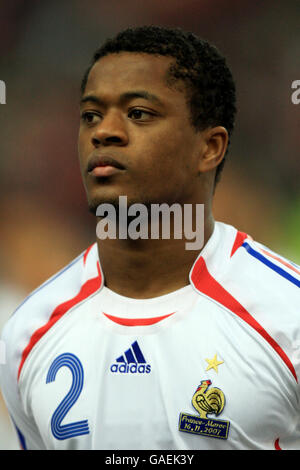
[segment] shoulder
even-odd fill
[[[218,302],[231,307],[230,310],[237,312],[243,311],[248,319],[250,314],[261,324],[283,331],[291,330],[287,333],[291,336],[297,335],[300,340],[300,313],[299,309],[300,299],[300,268],[294,263],[255,240],[248,234],[240,231],[229,225],[218,222],[216,233],[207,249],[203,251],[203,255],[197,260],[194,277],[197,290],[204,293]]]
[[[22,355],[32,336],[37,330],[47,324],[53,315],[60,308],[61,312],[64,306],[68,307],[72,307],[72,299],[77,298],[87,281],[99,276],[96,268],[97,258],[97,246],[95,243],[73,260],[66,266],[46,281],[26,297],[22,303],[20,304],[4,326],[1,338],[6,350],[6,361],[15,376],[15,372],[21,360]]]
[[[300,267],[294,262],[286,258],[253,238],[247,234],[242,235],[238,230],[236,233],[236,240],[240,240],[231,254],[229,265],[230,267],[229,272],[232,277],[237,279],[241,282],[244,281],[248,283],[250,290],[251,286],[255,288],[257,293],[263,296],[272,292],[272,298],[282,299],[283,293],[288,293],[290,302],[294,300],[299,302],[300,297]]]
[[[234,294],[254,317],[273,331],[278,330],[291,338],[300,337],[300,268],[297,264],[250,237],[247,237],[231,258],[230,266],[227,277],[225,281]]]
[[[213,263],[207,267],[211,267],[210,273],[219,283],[248,309],[267,312],[276,319],[275,311],[282,318],[289,314],[299,318],[300,288],[300,267],[294,262],[277,253],[260,242],[253,239],[249,234],[242,232],[227,224],[218,223],[219,233],[219,244],[221,248]]]
[[[300,359],[299,355],[300,345],[300,268],[297,264],[271,249],[260,242],[253,240],[251,236],[241,237],[236,230],[236,237],[240,237],[240,243],[228,262],[228,268],[222,276],[222,284],[242,308],[241,318],[245,320],[250,326],[255,328],[277,351],[281,351],[282,358],[286,353],[295,368],[298,376],[300,375]]]
[[[300,268],[296,264],[270,249],[247,234],[238,230],[228,224],[218,223],[217,228],[218,234],[213,256],[203,256],[203,261],[199,263],[199,267],[195,277],[197,284],[196,288],[201,292],[224,307],[238,322],[242,322],[249,331],[254,331],[274,349],[289,366],[295,377],[300,375],[300,288]]]
[[[23,442],[26,435],[26,446],[31,449],[44,449],[44,443],[34,421],[27,413],[23,405],[18,379],[23,365],[28,355],[39,339],[61,316],[94,291],[101,284],[102,280],[98,259],[97,245],[94,244],[82,253],[61,270],[32,292],[18,307],[5,325],[2,332],[1,343],[4,347],[5,359],[0,366],[0,380],[2,393],[11,417]]]
[[[217,280],[222,283],[236,285],[247,283],[249,287],[249,292],[254,287],[257,293],[272,290],[277,286],[281,290],[292,291],[296,297],[300,294],[300,267],[294,262],[275,252],[258,241],[254,240],[250,234],[241,231],[230,225],[220,222],[216,222],[215,227],[215,231],[195,262],[194,269],[201,277],[201,264],[205,264],[205,269]],[[198,261],[202,259],[202,263]]]

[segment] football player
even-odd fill
[[[232,226],[214,220],[212,209],[213,195],[223,167],[234,125],[236,108],[234,80],[223,56],[215,47],[193,34],[179,29],[146,26],[125,30],[103,44],[96,52],[82,80],[78,148],[81,172],[89,207],[101,223],[104,219],[97,209],[113,207],[120,215],[120,196],[126,196],[129,208],[137,204],[150,209],[156,204],[204,206],[203,225],[196,228],[203,231],[203,247],[197,251],[186,249],[186,237],[131,238],[124,236],[124,221],[116,223],[116,235],[96,238],[95,242],[66,267],[34,291],[18,308],[7,323],[2,338],[6,346],[6,363],[0,366],[3,395],[24,449],[300,449],[300,443],[300,320],[299,303],[300,271],[298,267]],[[131,222],[134,211],[129,213],[127,227]]]

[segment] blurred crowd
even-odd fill
[[[88,212],[77,159],[77,136],[79,120],[79,96],[80,80],[94,52],[104,39],[129,26],[155,24],[180,27],[194,32],[215,44],[227,58],[237,84],[238,108],[237,122],[225,168],[215,196],[215,217],[237,227],[281,254],[300,263],[300,189],[299,185],[300,107],[291,103],[291,83],[300,77],[300,55],[299,2],[290,0],[283,2],[236,0],[151,0],[147,1],[129,0],[122,2],[118,0],[53,0],[49,1],[25,0],[0,1],[0,79],[5,81],[7,90],[6,105],[0,105],[0,240],[0,328],[25,296],[70,261],[95,240],[95,228],[93,218]],[[19,448],[3,402],[0,397],[0,449]]]

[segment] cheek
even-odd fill
[[[191,164],[190,166],[189,152],[186,152],[182,142],[181,143],[177,137],[176,139],[168,138],[164,142],[154,143],[152,148],[153,154],[153,158],[151,158],[152,164],[152,170],[160,181],[167,186],[170,184],[178,183],[179,184],[185,181],[187,175],[190,171]]]
[[[81,170],[82,170],[86,161],[88,155],[89,149],[88,145],[88,141],[83,135],[80,131],[79,133],[77,146],[79,161]]]
[[[168,126],[168,129],[161,129],[157,132],[152,133],[143,137],[140,136],[136,139],[135,146],[133,142],[133,147],[137,146],[139,148],[138,153],[140,161],[144,163],[140,167],[144,171],[149,171],[158,175],[172,173],[172,169],[183,167],[185,159],[182,155],[184,147],[184,137],[181,131],[173,127],[171,130]]]

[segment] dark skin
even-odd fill
[[[91,69],[81,105],[81,118],[78,143],[80,166],[90,208],[96,209],[99,204],[106,202],[117,202],[120,195],[126,195],[128,206],[133,203],[205,204],[204,244],[210,238],[214,227],[212,204],[216,168],[224,157],[228,143],[228,135],[225,127],[219,126],[198,131],[192,126],[183,83],[169,86],[166,77],[172,58],[147,54],[122,52],[101,58]],[[189,284],[189,272],[199,252],[185,249],[187,239],[183,239],[133,240],[106,239],[97,241],[106,286],[123,296],[140,299],[157,297],[174,291]],[[109,155],[125,167],[106,177],[98,178],[87,171],[89,160],[96,155]]]

